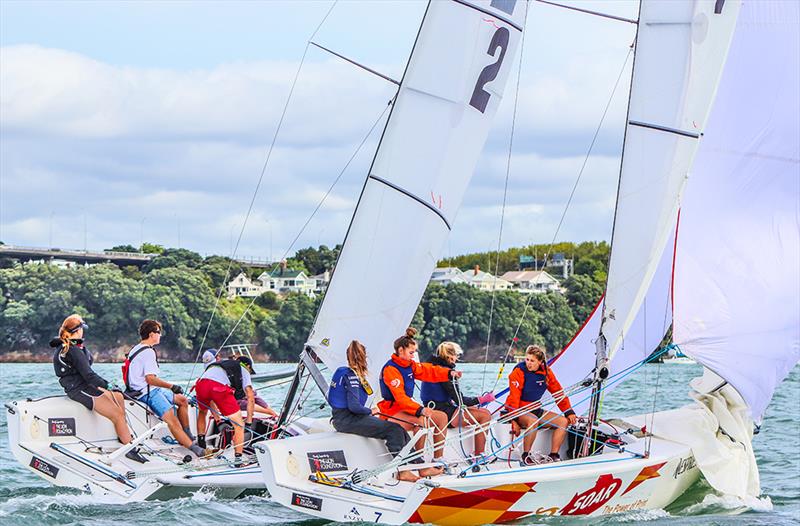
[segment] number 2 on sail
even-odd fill
[[[495,79],[502,64],[508,46],[510,33],[508,29],[500,26],[494,34],[490,42],[487,52],[490,56],[495,56],[499,47],[500,51],[499,56],[495,62],[487,66],[481,71],[473,91],[470,101],[470,105],[474,107],[482,113],[484,113],[491,94],[483,89],[485,85]]]

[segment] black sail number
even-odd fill
[[[495,79],[504,59],[508,45],[510,36],[509,29],[500,26],[494,34],[489,45],[487,52],[490,56],[497,56],[497,60],[493,63],[488,65],[481,71],[473,91],[470,101],[471,106],[484,113],[491,94],[484,90],[485,85]],[[497,53],[498,47],[500,51],[498,56]]]

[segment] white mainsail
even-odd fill
[[[678,237],[674,290],[674,340],[686,353],[728,381],[747,402],[754,420],[759,422],[777,386],[800,359],[800,145],[800,6],[797,2],[761,1],[743,5],[716,104],[684,198]]]
[[[687,0],[663,2],[642,2],[640,12],[628,115],[613,232],[601,333],[610,359],[629,336],[629,329],[644,299],[677,215],[679,198],[705,125],[728,50],[740,5],[738,1]]]
[[[370,380],[374,386],[382,365],[392,351],[392,340],[402,335],[412,319],[454,221],[500,101],[525,21],[526,3],[514,0],[451,0],[430,2],[375,158],[357,206],[329,286],[307,343],[331,370],[346,364],[345,349],[353,338],[365,343],[370,359]]]

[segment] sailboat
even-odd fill
[[[391,472],[404,467],[390,459],[379,441],[341,433],[323,433],[264,443],[256,448],[265,483],[275,502],[327,520],[453,524],[499,523],[534,515],[597,515],[666,507],[702,476],[718,491],[745,498],[761,492],[751,439],[776,387],[798,361],[800,230],[798,208],[798,100],[800,12],[796,3],[763,1],[742,4],[734,0],[662,2],[643,0],[640,7],[630,97],[606,290],[602,304],[553,366],[574,380],[569,395],[589,414],[572,432],[577,447],[561,453],[565,461],[534,466],[510,467],[519,450],[502,419],[491,424],[492,450],[477,460],[461,454],[460,445],[468,447],[475,429],[450,434],[444,449],[451,473],[413,483],[394,481]],[[347,235],[331,285],[316,320],[286,404],[290,416],[302,378],[311,378],[325,392],[326,382],[315,366],[318,358],[332,370],[344,363],[344,348],[354,337],[366,343],[373,369],[387,358],[391,340],[409,324],[453,211],[439,215],[422,197],[448,173],[454,178],[451,153],[441,146],[458,145],[459,162],[473,153],[460,134],[486,135],[463,122],[471,99],[463,89],[454,96],[430,90],[451,80],[433,67],[426,51],[444,60],[449,52],[467,60],[447,60],[448,64],[471,64],[459,35],[438,47],[444,16],[463,9],[463,22],[450,28],[480,26],[475,10],[493,15],[493,26],[522,29],[524,18],[511,2],[454,1],[430,4],[394,108]],[[666,316],[671,317],[675,345],[705,367],[703,376],[690,382],[693,404],[682,409],[616,418],[600,417],[600,398],[644,362],[666,331]],[[644,335],[645,346],[631,340],[656,317],[664,332]],[[380,283],[373,274],[390,269],[393,283]],[[435,132],[449,127],[458,140],[441,139]],[[548,430],[540,430],[536,441],[549,441]],[[719,85],[719,94],[713,114],[709,115]],[[444,201],[453,207],[452,190]],[[765,268],[764,258],[779,265]],[[448,190],[462,187],[450,180]],[[447,69],[460,82],[464,76]],[[429,103],[428,113],[416,108]]]

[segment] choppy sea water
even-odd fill
[[[190,498],[122,505],[97,504],[89,495],[49,485],[18,464],[9,451],[6,419],[0,420],[0,525],[32,525],[71,524],[77,525],[200,524],[279,524],[318,525],[324,522],[272,503],[263,496],[250,496],[238,499],[222,499],[209,492],[199,492]],[[761,476],[762,498],[745,506],[740,502],[716,496],[702,480],[665,510],[639,511],[616,516],[584,519],[532,518],[520,521],[521,524],[620,524],[646,521],[650,524],[707,525],[800,525],[800,367],[795,367],[787,380],[780,386],[770,406],[761,431],[753,440]],[[689,403],[687,381],[700,373],[700,367],[695,365],[650,365],[641,368],[604,399],[604,414],[636,414],[650,411],[653,405],[655,377],[659,374],[657,410],[675,408]],[[4,402],[27,397],[37,397],[62,393],[49,364],[0,364],[0,400]],[[479,392],[484,377],[487,390],[493,383],[500,365],[488,364],[485,377],[483,364],[463,364],[465,391]],[[166,379],[185,381],[190,374],[192,364],[163,364],[163,375]],[[279,407],[287,388],[285,384],[258,390],[271,405]],[[119,378],[119,364],[97,364],[96,369],[108,379]],[[310,398],[305,405],[306,415],[324,415],[319,399]],[[258,364],[258,372],[285,369],[286,365]]]

